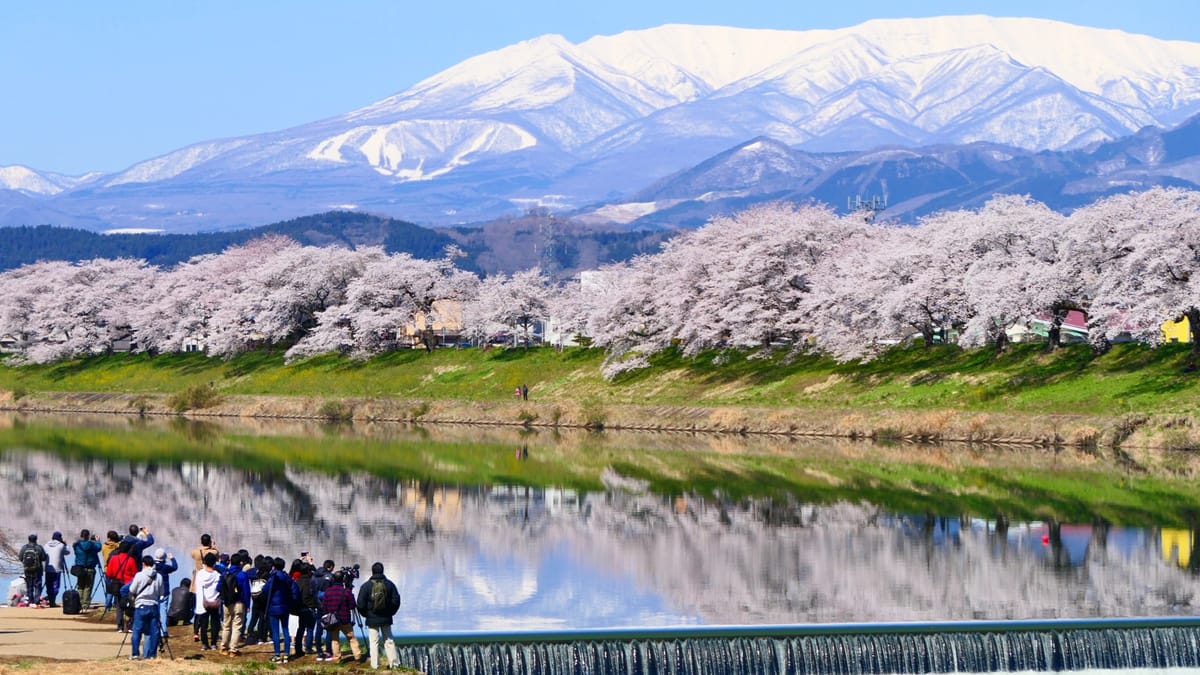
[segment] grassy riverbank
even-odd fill
[[[49,365],[0,368],[0,406],[35,406],[61,392],[119,393],[127,397],[123,405],[154,412],[188,409],[237,414],[276,414],[605,426],[658,427],[743,431],[997,440],[1020,438],[1070,442],[1086,445],[1116,445],[1134,438],[1142,444],[1181,448],[1196,447],[1199,438],[1192,427],[1200,405],[1200,374],[1184,371],[1187,345],[1167,345],[1158,349],[1123,344],[1100,356],[1083,344],[1044,354],[1039,345],[1019,345],[999,357],[989,350],[963,351],[951,346],[899,349],[867,364],[841,364],[815,355],[758,357],[740,352],[709,353],[691,360],[671,353],[655,357],[652,367],[608,381],[600,377],[601,352],[578,349],[557,352],[550,349],[401,351],[360,362],[330,355],[285,365],[279,352],[256,352],[225,361],[198,354],[157,356],[108,355]],[[530,403],[515,401],[512,392],[520,383],[530,386]],[[274,404],[251,404],[248,397],[273,397]],[[188,389],[200,399],[189,402],[175,395]]]

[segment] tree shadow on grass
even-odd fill
[[[264,349],[241,354],[226,363],[224,373],[225,377],[235,378],[251,374],[262,370],[283,368],[283,351],[268,349]]]

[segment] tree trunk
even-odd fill
[[[1191,344],[1187,367],[1189,371],[1193,371],[1197,369],[1197,365],[1200,360],[1200,308],[1192,307],[1186,311],[1184,315],[1189,324],[1188,328]]]
[[[1048,331],[1047,342],[1045,348],[1045,352],[1052,352],[1061,346],[1061,321],[1056,315],[1052,320]]]
[[[923,326],[920,330],[922,336],[924,349],[928,350],[933,347],[934,343],[935,332],[932,326]]]

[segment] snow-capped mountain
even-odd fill
[[[1035,19],[955,16],[924,19],[878,20],[839,30],[788,31],[675,25],[592,38],[576,45],[559,36],[545,36],[473,57],[386,99],[337,117],[273,133],[198,143],[94,181],[83,192],[46,177],[0,176],[0,186],[51,197],[57,208],[87,222],[189,229],[249,224],[349,205],[429,223],[448,223],[496,216],[536,199],[578,206],[618,193],[628,193],[760,135],[811,152],[862,150],[883,145],[920,146],[988,141],[1027,150],[1072,149],[1126,135],[1148,125],[1171,127],[1200,111],[1200,45]]]
[[[49,172],[40,172],[25,166],[17,165],[0,166],[0,190],[11,190],[33,195],[52,195],[84,185],[98,178],[101,174],[91,173],[80,176],[70,176]]]

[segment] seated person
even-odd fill
[[[191,580],[184,577],[176,588],[172,590],[167,612],[167,625],[171,626],[179,624],[190,624],[193,618],[195,602],[195,594],[190,591]]]

